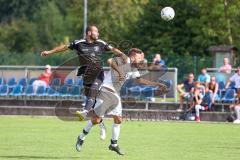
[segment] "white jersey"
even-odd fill
[[[114,91],[118,93],[120,92],[121,88],[126,80],[133,78],[133,79],[141,77],[139,71],[135,68],[131,67],[130,59],[128,57],[128,61],[127,63],[123,63],[121,58],[117,57],[114,58],[121,72],[125,75],[125,79],[123,81],[119,81],[119,76],[117,72],[111,68],[105,76],[102,86],[105,87],[109,88]]]

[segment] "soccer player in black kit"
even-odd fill
[[[122,57],[123,60],[126,60],[127,56],[118,49],[113,47],[107,43],[99,39],[98,40],[99,34],[97,27],[92,25],[93,26],[88,26],[86,29],[86,39],[76,40],[72,41],[70,44],[66,45],[61,45],[51,50],[41,52],[41,56],[47,56],[56,53],[68,50],[68,49],[75,50],[76,50],[79,58],[80,65],[79,74],[83,74],[83,83],[84,87],[85,95],[87,98],[86,104],[84,108],[87,111],[91,109],[94,105],[97,92],[100,86],[103,81],[104,77],[103,69],[101,59],[101,55],[106,51],[110,51],[114,53],[116,55]],[[101,133],[101,139],[105,139],[105,128],[103,122],[101,125],[100,123]]]

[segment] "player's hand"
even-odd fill
[[[119,74],[119,81],[123,81],[125,78],[126,77],[122,74]]]
[[[51,54],[51,52],[49,51],[42,51],[41,54],[41,56],[47,56]]]
[[[167,86],[163,83],[158,83],[159,90],[164,93],[167,91]]]

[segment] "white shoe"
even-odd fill
[[[238,119],[236,120],[232,123],[239,124],[240,124],[240,120]]]
[[[79,121],[81,121],[85,120],[88,113],[88,111],[86,110],[82,110],[84,111],[76,111],[76,116],[80,117],[79,118]]]
[[[103,122],[99,124],[100,130],[100,138],[101,140],[105,140],[106,136],[106,128],[104,123]]]

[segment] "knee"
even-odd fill
[[[114,123],[117,124],[121,124],[122,122],[122,117],[119,116],[115,116],[114,119]]]
[[[101,122],[101,118],[99,117],[94,116],[94,117],[91,118],[92,124],[95,125],[100,123]]]

